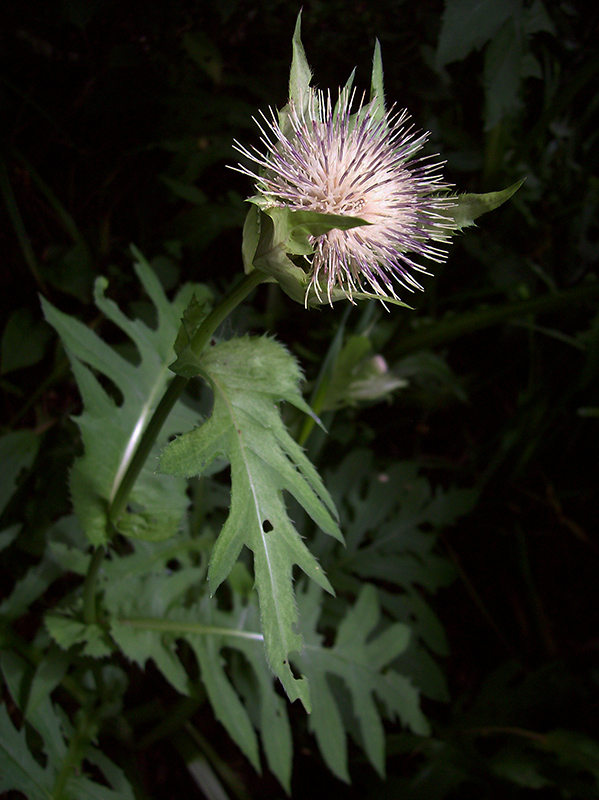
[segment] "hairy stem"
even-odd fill
[[[130,493],[153,447],[157,437],[172,409],[187,385],[188,379],[177,375],[171,382],[153,414],[142,436],[136,451],[115,494],[109,510],[109,517],[113,522],[117,521],[125,508]],[[196,355],[200,356],[215,330],[258,284],[265,280],[266,276],[258,270],[254,270],[242,279],[205,318],[192,339],[190,347]]]

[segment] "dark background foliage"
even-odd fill
[[[599,53],[596,48],[599,11],[568,2],[483,2],[484,20],[466,12],[462,26],[452,23],[441,1],[314,2],[303,4],[303,41],[319,87],[341,85],[357,64],[357,85],[367,91],[374,38],[381,39],[388,103],[409,109],[417,127],[431,130],[429,149],[447,160],[446,176],[462,191],[489,191],[528,179],[513,200],[459,237],[447,263],[414,299],[415,311],[378,312],[377,344],[389,364],[413,380],[394,401],[338,416],[320,461],[335,464],[350,427],[355,444],[368,444],[380,458],[415,459],[435,482],[478,488],[481,498],[472,513],[444,535],[443,545],[459,576],[434,602],[449,635],[450,656],[443,665],[450,686],[450,702],[425,704],[435,735],[424,745],[389,729],[389,781],[381,786],[360,759],[354,761],[355,787],[346,789],[328,776],[307,740],[297,758],[295,796],[310,796],[316,783],[347,797],[596,797],[599,772],[598,719],[599,642],[597,481],[599,317],[597,313]],[[231,141],[258,142],[252,114],[285,103],[292,33],[299,5],[275,0],[188,0],[132,2],[67,0],[10,4],[4,11],[0,39],[1,306],[2,310],[1,379],[4,430],[31,427],[43,436],[43,446],[25,491],[30,557],[39,552],[45,527],[69,506],[64,483],[76,440],[69,418],[79,403],[64,357],[41,317],[37,293],[98,326],[91,296],[95,276],[108,274],[111,293],[126,305],[140,300],[128,248],[133,241],[151,260],[168,290],[184,280],[204,281],[222,290],[237,273],[248,181],[225,166],[236,162]],[[256,294],[255,311],[234,324],[271,330],[300,356],[310,380],[344,309],[306,312],[274,289]],[[176,750],[163,741],[142,751],[137,768],[156,797],[197,796]],[[213,747],[243,775],[252,796],[268,796],[279,789],[250,773],[217,724],[203,723]],[[172,699],[150,669],[128,698],[131,705],[151,695],[166,709]],[[537,788],[523,766],[545,759],[555,780]],[[568,747],[533,738],[557,729],[569,731]],[[504,778],[490,768],[507,753]]]

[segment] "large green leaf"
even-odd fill
[[[142,667],[151,659],[175,688],[182,693],[194,693],[194,688],[178,656],[177,641],[186,639],[198,659],[201,678],[216,716],[255,768],[260,769],[259,747],[255,729],[259,730],[269,767],[289,793],[292,761],[292,741],[284,698],[276,691],[275,679],[266,659],[256,596],[252,591],[249,602],[242,602],[238,594],[234,594],[234,609],[222,612],[202,591],[205,581],[205,569],[202,557],[214,540],[210,535],[194,538],[181,534],[168,542],[137,542],[134,554],[106,562],[101,579],[105,594],[105,608],[110,617],[110,634],[124,654]],[[228,675],[227,662],[222,652],[223,648],[238,650],[251,666],[252,681],[244,685],[243,701]],[[253,713],[245,708],[251,705]]]
[[[321,592],[312,585],[299,599],[301,617],[300,628],[306,641],[302,654],[292,656],[293,664],[310,679],[313,707],[309,722],[325,760],[331,771],[341,779],[349,782],[347,743],[347,729],[365,751],[370,761],[381,776],[385,773],[385,735],[380,713],[374,696],[385,706],[387,716],[392,719],[397,717],[417,734],[429,734],[428,724],[419,707],[419,693],[406,678],[389,668],[394,659],[407,648],[410,637],[410,627],[400,623],[391,624],[382,631],[377,628],[380,615],[376,588],[365,584],[354,606],[349,608],[337,631],[334,644],[330,647],[323,647],[323,636],[316,631],[316,624],[320,614]],[[339,694],[332,691],[326,675],[340,678],[351,697],[351,710],[358,724],[356,730],[348,721],[348,715]]]
[[[100,311],[129,337],[137,351],[138,361],[129,360],[106,343],[91,329],[42,300],[45,316],[58,332],[68,353],[83,401],[84,410],[76,420],[81,431],[85,452],[75,463],[71,472],[71,490],[74,508],[89,540],[96,545],[105,543],[110,537],[107,511],[148,421],[173,376],[168,368],[175,358],[173,346],[179,330],[181,317],[195,287],[186,286],[172,303],[168,301],[156,276],[141,255],[137,254],[136,272],[156,310],[158,324],[153,329],[139,319],[133,321],[105,296],[107,281],[101,277],[96,283],[95,302]],[[185,481],[156,474],[156,457],[158,450],[172,435],[188,429],[197,422],[197,415],[182,403],[178,403],[163,428],[155,447],[131,492],[128,512],[123,514],[117,523],[118,531],[135,538],[154,539],[168,538],[176,531],[187,503]],[[120,404],[98,379],[98,372],[108,379],[122,397]],[[196,287],[195,291],[206,296],[206,287]]]
[[[255,579],[260,601],[262,624],[269,661],[291,700],[301,699],[306,708],[310,707],[307,682],[294,677],[288,663],[289,652],[302,650],[302,638],[294,631],[298,618],[293,589],[292,570],[296,564],[311,578],[329,592],[330,584],[313,556],[303,543],[287,513],[283,492],[291,493],[322,530],[342,541],[334,515],[334,505],[318,474],[296,442],[291,438],[281,419],[279,404],[284,399],[309,414],[299,391],[300,370],[295,360],[281,345],[270,339],[245,337],[221,344],[208,351],[203,359],[203,371],[214,392],[213,415],[199,428],[180,437],[168,445],[160,460],[160,470],[179,476],[200,475],[218,457],[230,460],[232,488],[230,513],[213,550],[209,570],[210,589],[213,593],[227,576],[245,544],[253,553]]]

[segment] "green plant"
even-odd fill
[[[221,724],[256,772],[266,766],[287,794],[298,784],[292,767],[306,751],[340,781],[367,781],[363,796],[451,797],[475,787],[482,792],[555,791],[564,796],[594,796],[597,770],[594,734],[566,717],[546,722],[533,702],[535,669],[515,668],[483,683],[476,699],[436,714],[434,705],[451,697],[441,660],[450,653],[444,626],[450,621],[434,598],[459,576],[493,631],[506,638],[465,563],[449,545],[442,557],[438,539],[465,517],[460,536],[487,507],[490,487],[506,474],[517,476],[545,449],[551,422],[574,402],[591,407],[596,371],[597,319],[569,332],[533,319],[589,305],[598,295],[593,281],[562,289],[540,266],[535,273],[549,292],[542,294],[529,278],[512,285],[508,264],[485,240],[485,226],[464,236],[462,248],[488,270],[487,284],[463,287],[450,312],[440,290],[418,316],[354,304],[367,298],[403,306],[390,278],[412,281],[411,252],[444,260],[437,246],[512,195],[519,184],[499,193],[458,195],[412,160],[422,143],[385,111],[380,50],[376,47],[370,97],[350,113],[351,79],[335,107],[313,88],[297,25],[288,106],[265,121],[268,155],[254,156],[256,189],[241,244],[245,273],[225,292],[224,281],[178,282],[185,261],[176,236],[188,247],[208,246],[213,235],[241,221],[239,197],[229,195],[217,210],[193,182],[225,152],[218,145],[205,156],[170,140],[171,160],[161,182],[186,207],[164,246],[170,256],[149,262],[133,248],[136,281],[114,268],[94,282],[94,305],[85,323],[63,310],[65,300],[42,298],[45,319],[58,334],[77,384],[66,391],[59,425],[45,433],[14,429],[0,439],[4,475],[0,545],[9,591],[0,608],[4,693],[0,716],[0,787],[33,797],[148,797],[137,755],[167,740],[182,755],[202,789],[248,797],[225,749],[211,746],[210,727]],[[477,453],[477,479],[457,480],[458,467],[434,478],[435,465],[415,456],[397,434],[397,418],[421,417],[410,431],[423,430],[436,408],[464,407],[477,382],[456,377],[446,353],[425,352],[507,321],[518,321],[528,333],[533,370],[514,421]],[[289,193],[276,176],[279,152],[320,125],[348,138],[359,128],[368,147],[393,143],[384,168],[404,170],[394,200],[417,210],[403,239],[380,218],[377,204],[327,208],[305,187]],[[487,144],[484,177],[522,174],[518,161],[507,170],[509,134],[523,108],[517,97],[531,70],[497,88],[496,61],[509,39],[512,66],[526,64],[531,34],[553,30],[541,4],[493,11],[468,39],[463,28],[463,3],[447,3],[435,65],[440,73],[484,46]],[[17,372],[39,366],[51,329],[22,307],[10,317],[2,342],[3,385],[10,397],[19,395]],[[85,237],[58,198],[26,159],[18,157],[73,244],[60,263],[80,265],[77,297],[85,298],[93,260]],[[23,215],[7,173],[3,173],[2,194],[30,272],[43,291],[65,286],[59,271],[51,275],[28,243]],[[584,356],[580,377],[556,386],[549,377],[537,384],[543,336]],[[184,50],[209,86],[222,87],[224,63],[208,37],[184,34]],[[551,651],[544,610],[523,533],[517,540],[520,570],[540,640]],[[275,337],[250,332],[282,316],[280,286],[297,304],[302,336],[286,347]],[[67,360],[58,349],[54,370],[13,419],[13,428],[55,385],[69,386]],[[533,164],[528,182],[513,200],[524,219],[535,196],[538,177]],[[387,244],[394,236],[395,257],[376,261],[361,246]],[[410,752],[412,776],[397,775],[392,758]],[[401,388],[401,415],[379,403]],[[201,216],[197,241],[184,232]],[[317,159],[322,151],[311,144],[302,154]],[[298,354],[310,375],[307,394]],[[496,372],[502,379],[510,372],[500,360]],[[497,524],[491,510],[484,524]]]

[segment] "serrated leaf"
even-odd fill
[[[105,562],[102,578],[105,608],[110,617],[111,634],[126,656],[143,667],[150,658],[179,692],[190,693],[193,687],[177,655],[177,641],[184,638],[195,653],[200,667],[200,674],[216,716],[252,763],[259,770],[258,744],[252,724],[259,729],[270,769],[289,793],[292,761],[292,740],[284,701],[275,688],[275,678],[266,659],[256,594],[247,585],[249,576],[242,577],[237,568],[233,589],[234,607],[232,611],[221,611],[205,595],[199,600],[194,599],[205,582],[204,566],[194,566],[195,559],[209,547],[208,537],[194,538],[181,534],[172,541],[158,543],[137,542],[134,554]],[[256,718],[250,719],[228,675],[227,660],[222,652],[224,648],[239,650],[251,666],[255,680],[254,691],[258,713]],[[250,599],[242,603],[234,586],[241,586]],[[178,564],[175,572],[167,565]]]
[[[110,616],[110,634],[127,658],[144,668],[150,658],[180,694],[188,694],[190,689],[189,679],[177,655],[175,638],[166,631],[157,635],[154,631],[133,625],[129,622],[121,622],[122,618],[133,619],[151,617],[161,620],[167,617],[171,609],[183,606],[187,593],[205,581],[205,569],[194,564],[195,555],[207,548],[206,540],[190,538],[181,534],[171,540],[156,543],[136,542],[136,551],[125,558],[116,558],[105,563],[101,577],[104,594],[104,605]],[[181,566],[175,573],[165,563],[174,561]]]
[[[55,797],[56,780],[67,753],[61,721],[47,696],[42,707],[38,708],[36,719],[32,719],[32,725],[43,737],[47,758],[47,764],[43,769],[29,751],[24,728],[18,731],[14,728],[4,705],[0,706],[0,792],[13,789],[21,792],[30,800],[50,800]],[[112,787],[95,782],[82,773],[73,770],[64,789],[64,796],[85,800],[133,800],[134,796],[131,787],[120,769],[95,748],[87,746],[81,755],[99,768]]]
[[[12,790],[22,791],[29,800],[49,800],[52,796],[52,791],[54,780],[54,775],[50,764],[43,769],[30,753],[26,742],[24,729],[17,731],[9,717],[4,704],[0,708],[0,792]]]
[[[139,363],[133,363],[120,355],[88,327],[58,310],[42,298],[42,303],[46,317],[59,333],[67,350],[83,401],[84,409],[76,421],[81,431],[85,452],[74,464],[71,473],[71,489],[74,508],[89,540],[95,545],[104,544],[110,537],[108,509],[148,421],[173,376],[169,368],[175,357],[173,345],[179,329],[180,319],[193,288],[188,287],[170,304],[158,280],[145,260],[137,253],[136,271],[157,312],[157,326],[153,330],[140,320],[132,321],[104,294],[107,284],[104,278],[97,281],[95,300],[99,309],[132,340],[138,351]],[[155,455],[161,445],[172,435],[187,429],[197,422],[197,416],[182,403],[178,403],[167,420],[156,444],[130,495],[131,513],[124,513],[117,525],[119,530],[134,538],[155,539],[167,538],[175,533],[187,503],[184,481],[155,474]],[[124,398],[119,405],[95,376],[96,371],[108,378]]]
[[[341,540],[332,500],[316,471],[283,425],[278,404],[282,399],[309,413],[298,389],[300,374],[298,365],[282,346],[270,339],[245,337],[213,347],[203,358],[204,373],[214,390],[213,415],[199,428],[182,436],[167,446],[160,460],[160,469],[171,474],[186,476],[199,475],[219,456],[225,456],[231,463],[232,495],[230,513],[213,550],[209,570],[210,590],[214,592],[229,573],[244,544],[254,553],[254,573],[259,596],[266,650],[273,670],[281,680],[291,700],[299,698],[309,708],[308,688],[304,680],[294,678],[288,663],[288,653],[302,648],[302,639],[294,631],[297,619],[292,580],[292,568],[296,564],[313,580],[330,592],[331,587],[318,564],[304,544],[288,516],[282,491],[291,493],[324,532]]]
[[[394,672],[388,665],[409,645],[410,628],[397,622],[376,635],[380,615],[376,590],[372,585],[364,585],[356,602],[348,611],[339,628],[333,646],[325,648],[322,643],[323,637],[316,632],[314,623],[321,601],[319,590],[312,586],[299,596],[300,628],[306,643],[301,654],[292,656],[293,663],[310,681],[314,708],[308,721],[328,767],[339,778],[349,782],[347,758],[347,736],[342,713],[327,681],[326,675],[335,676],[343,681],[351,697],[353,715],[358,722],[360,742],[373,766],[382,777],[385,772],[385,737],[381,716],[375,701],[375,696],[384,703],[390,718],[398,717],[416,733],[426,735],[429,731],[428,724],[419,707],[418,692],[406,678]]]
[[[437,537],[431,530],[452,524],[460,516],[470,511],[476,500],[477,492],[451,487],[433,492],[427,479],[420,475],[415,462],[399,462],[380,469],[369,451],[357,450],[352,453],[326,479],[338,506],[347,546],[343,553],[320,557],[328,564],[332,584],[358,593],[365,580],[378,580],[396,588],[392,591],[381,591],[379,597],[385,612],[395,619],[408,625],[414,634],[406,669],[420,686],[418,662],[423,661],[425,670],[430,671],[430,656],[428,650],[440,655],[447,655],[447,643],[442,626],[432,608],[421,595],[421,587],[426,587],[430,594],[454,580],[454,571],[449,561],[434,553]],[[433,686],[437,698],[444,693]]]
[[[66,650],[75,645],[82,644],[81,654],[95,658],[99,658],[113,654],[113,648],[105,632],[99,625],[88,625],[73,618],[58,614],[48,614],[45,619],[46,628],[56,643],[62,648]]]

